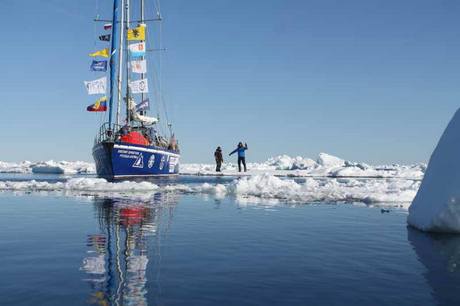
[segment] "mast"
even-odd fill
[[[119,40],[119,44],[118,49],[119,49],[118,58],[118,68],[117,87],[118,91],[117,108],[116,120],[118,125],[120,125],[120,114],[121,110],[122,92],[122,72],[123,64],[122,59],[123,61],[123,36],[124,38],[123,32],[124,12],[123,8],[125,0],[121,0],[121,6],[120,10],[121,12],[121,16],[119,24],[120,26]],[[120,0],[114,0],[116,1],[120,1]]]
[[[144,22],[144,17],[145,19],[144,12],[144,0],[141,0],[140,3],[140,23],[143,24]],[[145,101],[144,100],[144,93],[141,93],[141,102]],[[143,72],[141,75],[141,79],[143,79],[145,78],[145,74]],[[145,112],[144,110],[140,112],[141,115],[145,115],[146,111]],[[140,59],[144,60],[145,58],[144,56]],[[143,40],[142,42],[144,42]]]
[[[126,119],[129,125],[130,121],[130,108],[129,110],[130,95],[129,84],[131,79],[130,74],[129,60],[130,61],[129,53],[127,53],[126,60],[127,61],[126,66],[127,83],[126,84]],[[125,12],[126,16],[125,29],[126,33],[128,33],[130,20],[130,14],[129,10],[130,0],[124,0],[126,1],[125,6]],[[126,49],[128,49],[128,39],[126,39]]]
[[[117,32],[117,28],[116,26],[119,12],[120,4],[120,0],[114,0],[112,22],[112,29],[111,53],[109,65],[110,65],[110,80],[109,103],[109,129],[111,129],[112,121],[113,96],[113,91],[115,78],[116,68],[115,58],[114,56],[116,52],[120,50],[117,46],[116,38]],[[117,117],[117,124],[118,122],[118,115]]]

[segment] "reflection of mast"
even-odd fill
[[[147,305],[146,295],[147,267],[149,260],[148,247],[149,237],[153,235],[158,242],[161,234],[161,220],[164,212],[171,217],[171,210],[177,202],[177,195],[171,194],[155,194],[152,203],[132,203],[108,199],[95,201],[95,213],[99,222],[100,234],[88,235],[88,256],[84,259],[81,269],[86,272],[88,277],[84,280],[91,284],[92,294],[91,303],[102,305],[123,305],[128,304]],[[155,271],[159,271],[160,261],[156,261]],[[161,251],[156,247],[157,253]],[[164,226],[169,227],[166,223]]]

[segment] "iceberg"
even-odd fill
[[[409,214],[407,220],[408,224],[422,231],[460,233],[460,108],[451,120],[440,139],[431,157],[420,187],[409,209]]]

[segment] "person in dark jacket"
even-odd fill
[[[238,147],[233,151],[229,154],[229,156],[237,152],[238,154],[238,164],[239,172],[241,172],[241,164],[243,164],[245,173],[247,170],[245,159],[245,152],[248,148],[247,144],[245,143],[244,147],[242,142],[239,142]]]
[[[219,146],[214,153],[214,155],[216,163],[216,172],[221,172],[221,166],[223,162],[223,158],[222,151],[221,147]]]

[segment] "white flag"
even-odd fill
[[[129,88],[132,94],[140,93],[148,93],[148,83],[147,79],[139,79],[141,80],[131,81],[129,84]]]
[[[132,70],[133,73],[137,73],[142,74],[147,72],[147,69],[146,60],[134,60],[130,62],[130,63]]]
[[[105,94],[106,92],[107,77],[102,77],[102,78],[91,81],[84,81],[84,83],[89,95],[100,94]]]

